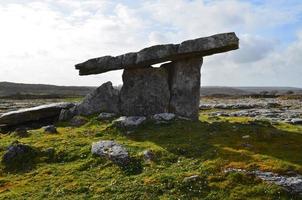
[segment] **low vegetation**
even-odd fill
[[[59,134],[45,134],[42,129],[29,131],[30,136],[26,138],[19,138],[13,135],[0,135],[1,158],[9,145],[17,140],[21,143],[29,145],[45,153],[47,149],[54,148],[54,154],[37,157],[33,166],[29,169],[10,172],[2,166],[0,177],[0,199],[153,199],[205,199],[209,200],[220,199],[302,199],[297,196],[288,193],[278,186],[266,183],[254,177],[236,172],[226,174],[224,170],[228,168],[237,168],[251,170],[258,169],[282,174],[292,171],[302,174],[302,126],[296,126],[285,124],[272,125],[263,121],[257,121],[247,118],[234,118],[210,117],[205,113],[200,115],[200,120],[195,122],[185,121],[177,121],[167,124],[156,124],[148,123],[133,131],[121,130],[112,126],[110,121],[97,121],[95,117],[91,117],[86,125],[78,128],[69,127],[66,123],[57,124]],[[100,140],[114,140],[126,147],[135,162],[127,168],[121,168],[106,159],[93,156],[90,151],[92,142]],[[152,162],[144,160],[142,152],[146,150],[152,150],[156,156]],[[193,176],[197,177],[192,179],[188,178]]]

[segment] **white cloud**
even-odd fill
[[[103,82],[111,80],[116,84],[121,84],[121,71],[94,76],[79,77],[73,65],[91,58],[106,55],[116,55],[132,51],[136,51],[149,45],[164,43],[176,43],[186,39],[204,36],[221,32],[236,31],[240,38],[240,50],[205,58],[203,69],[202,84],[207,85],[285,85],[302,86],[302,82],[298,76],[302,72],[300,67],[302,46],[302,33],[298,37],[296,42],[289,44],[282,43],[282,38],[278,38],[274,34],[262,35],[262,32],[267,32],[281,26],[297,22],[297,16],[302,7],[279,0],[276,4],[269,0],[260,5],[255,5],[247,1],[225,0],[215,1],[160,0],[138,1],[135,7],[128,6],[125,1],[97,0],[52,0],[38,1],[30,0],[24,1],[14,0],[6,3],[0,2],[0,24],[1,28],[0,37],[0,80],[20,82],[47,83],[66,85],[99,85]]]

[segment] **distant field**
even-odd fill
[[[46,85],[38,84],[28,84],[16,83],[4,82],[0,82],[0,98],[3,99],[56,99],[60,98],[79,97],[84,96],[93,90],[96,87],[87,87],[65,86]]]

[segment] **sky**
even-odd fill
[[[122,70],[91,76],[79,76],[73,65],[93,58],[108,55],[117,55],[129,52],[138,51],[143,48],[152,45],[170,43],[179,43],[185,40],[202,37],[225,32],[235,32],[240,40],[240,49],[222,54],[205,57],[201,72],[202,74],[201,82],[203,86],[285,86],[302,87],[302,0],[135,0],[46,0],[42,1],[30,0],[0,0],[0,81],[65,85],[98,86],[107,81],[112,81],[115,86],[122,83]]]

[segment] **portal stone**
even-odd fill
[[[168,69],[169,73],[170,90],[171,94],[170,105],[169,112],[174,113],[177,115],[188,118],[196,120],[198,119],[199,106],[200,96],[200,80],[201,76],[200,71],[203,60],[202,57],[198,59],[186,59],[172,62],[163,66],[164,68]]]
[[[120,97],[121,111],[122,115],[129,116],[148,116],[153,115],[159,113],[163,113],[168,111],[169,105],[170,94],[168,82],[168,73],[166,69],[162,68],[158,68],[146,67],[147,68],[132,69],[124,70],[123,77],[123,86],[121,90]]]

